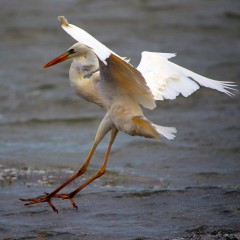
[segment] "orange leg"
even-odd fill
[[[27,205],[25,206],[43,202],[47,202],[53,210],[53,211],[58,212],[54,205],[52,204],[51,199],[52,197],[67,185],[73,181],[77,178],[85,173],[92,157],[96,149],[97,145],[98,144],[94,144],[85,161],[83,165],[78,171],[77,173],[72,176],[68,179],[62,184],[57,188],[49,194],[48,193],[43,196],[41,196],[34,198],[30,198],[24,199],[26,198],[20,198],[21,201],[28,202],[24,204]]]
[[[47,202],[49,205],[53,210],[53,211],[58,212],[58,211],[55,207],[51,201],[51,198],[57,196],[56,194],[67,185],[86,172],[87,168],[96,149],[98,145],[106,134],[110,130],[112,126],[110,121],[109,120],[108,115],[106,115],[102,121],[98,129],[93,146],[92,147],[83,165],[76,174],[75,174],[67,180],[61,185],[49,194],[47,192],[44,196],[40,196],[35,198],[30,198],[26,199],[22,198],[19,200],[26,202],[25,205],[31,205],[43,202]],[[68,198],[71,202],[74,207],[76,206],[71,198]]]
[[[77,207],[73,200],[73,197],[84,188],[93,181],[103,175],[105,172],[108,160],[112,145],[115,139],[118,132],[119,131],[115,128],[111,131],[110,135],[110,139],[109,143],[105,156],[104,160],[101,167],[100,168],[94,175],[87,180],[79,187],[73,191],[68,194],[55,194],[55,196],[53,197],[64,199],[69,199],[72,204],[73,207],[77,209]]]

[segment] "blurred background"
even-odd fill
[[[41,66],[67,50],[75,41],[61,29],[57,17],[62,14],[72,23],[84,29],[120,55],[131,58],[131,63],[137,67],[143,50],[162,52],[177,53],[177,57],[171,61],[207,77],[219,80],[240,83],[240,70],[239,66],[240,52],[240,2],[236,0],[213,0],[209,1],[173,0],[146,0],[120,1],[54,0],[50,1],[22,0],[2,0],[0,12],[1,25],[0,32],[1,63],[0,76],[0,179],[3,183],[6,195],[10,194],[9,189],[13,187],[14,202],[20,193],[17,186],[21,185],[21,194],[25,196],[28,192],[21,183],[22,178],[26,177],[21,171],[31,168],[46,171],[53,169],[69,169],[74,172],[82,163],[90,148],[99,123],[104,115],[103,111],[96,106],[77,97],[70,87],[68,76],[70,62],[66,62],[42,71]],[[173,191],[190,187],[218,187],[227,191],[239,189],[240,159],[240,116],[239,93],[234,99],[213,90],[202,88],[187,99],[181,96],[175,100],[160,102],[154,111],[145,111],[146,115],[155,123],[165,126],[175,126],[178,131],[176,140],[158,142],[138,137],[133,138],[121,133],[114,144],[108,167],[111,177],[117,176],[121,179],[127,178],[128,180],[117,182],[125,190],[131,189],[135,191],[147,189],[165,189]],[[99,147],[90,169],[94,171],[99,167],[106,148],[107,139]],[[7,172],[14,176],[10,185],[6,184]],[[113,189],[117,192],[115,185],[108,182]],[[235,223],[236,217],[226,223]],[[26,210],[22,205],[18,203],[19,209]],[[222,224],[219,216],[216,225]],[[89,191],[94,190],[94,185],[89,187]],[[156,237],[158,232],[159,226],[156,226]],[[33,178],[27,181],[34,182]],[[130,184],[134,178],[134,184]]]

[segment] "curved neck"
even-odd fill
[[[72,63],[71,68],[78,72],[78,74],[82,74],[84,78],[90,78],[92,74],[98,71],[99,69],[99,63],[97,58],[95,54],[91,51],[90,51],[86,53],[86,55],[79,57],[74,58]]]

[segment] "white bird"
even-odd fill
[[[98,105],[106,110],[106,114],[100,124],[92,147],[83,165],[77,172],[54,191],[43,196],[21,200],[26,202],[25,206],[42,202],[47,202],[56,213],[57,210],[51,201],[52,197],[70,200],[74,208],[78,208],[72,199],[77,193],[94,180],[104,174],[112,145],[119,130],[131,135],[135,135],[158,139],[162,136],[170,140],[174,139],[176,131],[175,127],[165,127],[154,124],[144,116],[141,106],[153,110],[156,106],[155,100],[174,99],[181,94],[185,97],[190,95],[202,86],[214,89],[224,93],[230,96],[234,95],[232,91],[237,86],[232,82],[225,82],[209,79],[177,65],[169,61],[176,54],[165,53],[143,52],[140,63],[136,69],[125,59],[116,54],[85,31],[67,22],[66,18],[61,16],[59,19],[65,31],[78,41],[66,52],[42,67],[46,68],[69,59],[73,59],[69,72],[70,84],[79,96]],[[104,137],[110,130],[110,138],[108,147],[101,167],[97,172],[79,187],[75,190],[67,194],[63,193],[59,195],[59,191],[86,171],[92,157],[98,145]]]

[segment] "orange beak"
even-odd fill
[[[42,69],[47,68],[54,65],[64,61],[68,59],[69,55],[69,53],[67,52],[65,53],[64,53],[56,58],[52,60],[48,63],[43,66],[42,65]]]

